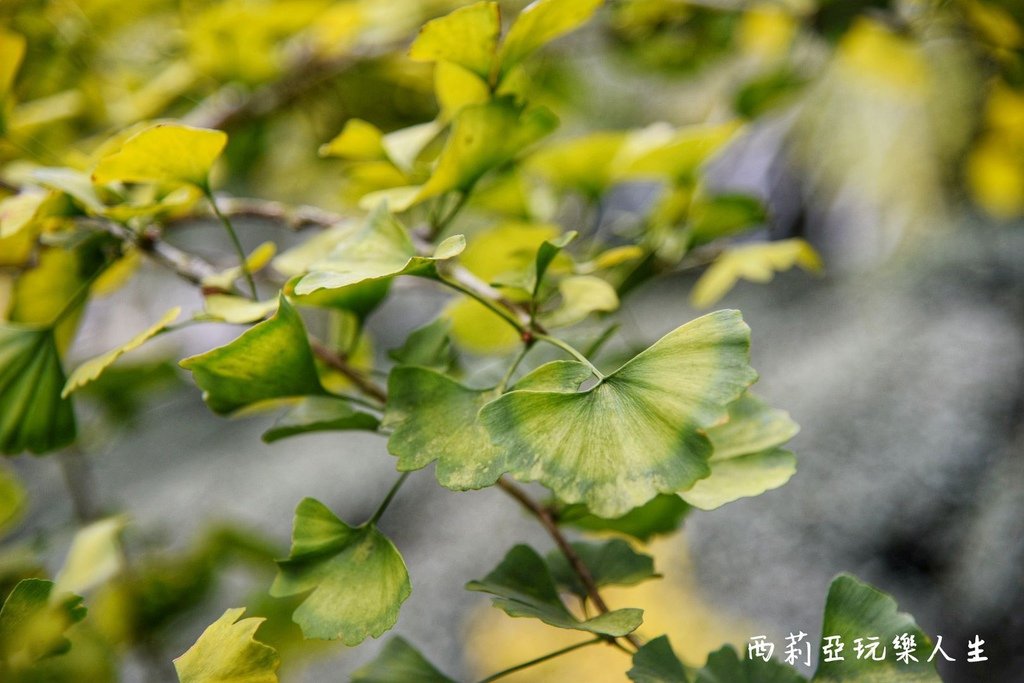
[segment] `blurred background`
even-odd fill
[[[596,131],[644,131],[653,126],[736,123],[740,131],[705,166],[700,183],[710,192],[755,198],[763,209],[742,240],[803,238],[822,256],[824,274],[788,271],[768,283],[741,281],[714,306],[740,308],[753,331],[753,366],[762,374],[756,390],[799,422],[797,475],[783,488],[687,518],[682,534],[651,543],[662,580],[629,590],[652,632],[667,632],[686,663],[697,665],[717,646],[767,633],[777,644],[801,629],[816,640],[828,583],[845,570],[891,594],[958,662],[938,665],[945,681],[1017,682],[1024,670],[1024,402],[1024,6],[1014,0],[781,0],[777,2],[617,0],[608,2],[584,29],[556,42],[529,64],[529,96],[559,114],[564,140]],[[18,457],[6,461],[28,491],[21,521],[3,537],[0,565],[6,583],[32,565],[57,571],[82,514],[125,512],[127,547],[144,588],[127,608],[116,588],[101,588],[87,600],[98,624],[79,638],[81,680],[173,681],[170,663],[230,604],[270,618],[259,635],[282,653],[284,681],[336,681],[374,656],[378,641],[350,651],[335,643],[305,644],[288,618],[295,601],[265,598],[276,558],[286,554],[294,506],[311,495],[351,522],[369,516],[395,477],[382,437],[354,432],[303,436],[267,446],[259,438],[273,416],[228,420],[210,414],[176,360],[234,339],[238,327],[205,324],[156,340],[104,376],[78,404],[81,446],[52,458]],[[444,0],[114,1],[9,0],[0,5],[0,27],[27,40],[18,76],[0,80],[5,137],[0,142],[0,179],[13,187],[34,165],[81,165],[106,134],[141,120],[167,116],[228,131],[231,141],[215,186],[227,192],[352,213],[369,179],[316,152],[354,116],[388,131],[431,120],[437,113],[430,66],[409,61],[403,51],[420,23],[463,3]],[[395,628],[451,676],[466,678],[502,668],[563,644],[542,628],[504,616],[462,585],[489,572],[514,542],[549,549],[543,530],[497,491],[454,493],[438,487],[429,468],[414,475],[382,524],[409,564],[414,590]],[[70,365],[113,347],[171,305],[202,310],[199,293],[167,272],[145,266],[126,288],[90,304],[70,356]],[[639,349],[703,311],[694,296],[698,267],[641,281],[606,318],[622,325],[603,362]],[[531,210],[571,228],[585,224],[612,244],[647,215],[662,189],[647,183],[609,181],[597,195],[539,188],[530,195]],[[402,285],[369,321],[370,356],[386,369],[387,351],[450,304],[448,294],[431,287]],[[620,653],[587,650],[509,678],[522,681],[620,680]],[[230,246],[211,220],[176,222],[170,242],[230,266]],[[244,246],[299,240],[262,220],[238,222]],[[472,333],[460,341],[468,373],[491,374],[497,366]],[[473,236],[496,222],[483,201],[459,217],[458,230]],[[968,665],[966,642],[979,634],[989,662]],[[525,3],[500,3],[509,18]],[[0,239],[0,258],[17,247]]]

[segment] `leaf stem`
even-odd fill
[[[565,341],[549,335],[538,333],[534,335],[537,340],[544,341],[557,347],[565,351],[582,363],[586,365],[598,380],[604,380],[605,376],[587,357]]]
[[[478,683],[489,683],[519,671],[533,666],[584,647],[602,642],[604,638],[598,637],[575,644],[547,654],[498,672],[483,679]]]
[[[84,302],[92,286],[95,282],[107,269],[109,263],[105,263],[92,274],[81,284],[53,318],[49,325],[51,327],[55,327],[65,320],[68,316]]]
[[[493,312],[514,328],[520,335],[528,330],[513,314],[506,310],[497,303],[472,289],[455,280],[444,277],[440,277],[440,282],[449,287],[472,298]]]
[[[207,187],[204,192],[213,212],[223,226],[229,236],[240,262],[240,268],[250,290],[251,297],[254,301],[258,300],[258,295],[254,279],[248,267],[246,254],[236,232],[227,216],[221,211],[211,190]]]
[[[504,392],[508,384],[516,370],[532,347],[532,342],[525,342],[512,363],[504,375],[501,381],[497,386],[498,392]]]
[[[369,525],[376,524],[383,515],[391,503],[398,491],[412,472],[404,472],[396,481],[387,494],[376,511],[367,523]]]
[[[436,220],[432,220],[431,226],[430,237],[431,241],[437,238],[446,229],[465,206],[471,193],[471,188],[461,192],[456,202],[444,217]]]

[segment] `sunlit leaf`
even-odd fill
[[[197,384],[203,391],[203,398],[213,412],[227,414],[266,400],[312,395],[322,395],[326,393],[319,382],[312,353],[301,318],[282,295],[275,315],[245,331],[241,336],[226,345],[181,361],[180,366],[191,372]]]
[[[450,120],[462,109],[467,106],[485,103],[490,99],[491,93],[486,81],[472,71],[452,62],[442,61],[437,63],[434,74],[435,91],[439,106],[445,120]]]
[[[76,593],[84,593],[116,576],[123,568],[124,556],[121,547],[120,536],[127,523],[123,517],[115,516],[93,522],[77,531],[73,539],[63,566],[56,578],[54,590],[59,594],[67,592]]]
[[[383,134],[381,130],[372,124],[356,117],[347,121],[341,133],[320,148],[319,152],[321,156],[329,156],[358,161],[386,160],[386,154],[383,144]]]
[[[598,132],[581,137],[549,145],[531,156],[528,163],[530,169],[537,172],[559,189],[577,192],[590,199],[599,199],[615,180],[616,160],[626,141],[626,134],[621,132]]]
[[[148,340],[161,333],[172,323],[177,319],[181,311],[181,307],[174,307],[165,313],[158,321],[123,344],[105,353],[84,362],[75,369],[71,374],[63,388],[61,396],[65,397],[100,377],[103,372],[117,361],[123,355],[141,346]]]
[[[755,496],[785,484],[796,471],[796,461],[793,453],[777,447],[796,435],[800,428],[785,411],[770,408],[765,402],[748,393],[730,405],[728,420],[706,430],[714,450],[708,462],[712,473],[679,495],[687,502],[700,509],[710,510],[743,497]]]
[[[812,273],[819,273],[823,267],[820,257],[808,243],[798,237],[774,242],[741,245],[732,248],[721,254],[701,276],[691,294],[691,301],[695,307],[702,308],[710,307],[724,296],[741,278],[760,283],[771,281],[776,273],[798,266]]]
[[[480,278],[487,282],[494,282],[496,278],[512,273],[524,273],[535,259],[543,242],[557,240],[560,230],[555,224],[512,221],[501,223],[494,227],[473,235],[460,259],[460,263]]]
[[[309,396],[301,399],[282,416],[277,421],[274,426],[263,434],[263,440],[268,443],[299,434],[323,431],[356,430],[375,430],[380,422],[374,416],[354,409],[346,399],[323,396]]]
[[[495,390],[472,390],[458,383],[444,374],[426,368],[400,366],[391,371],[388,386],[388,402],[383,423],[384,427],[393,430],[388,442],[388,450],[399,458],[397,467],[401,472],[419,469],[437,460],[436,477],[443,486],[456,490],[477,489],[492,485],[506,470],[508,464],[501,451],[492,446],[487,432],[477,419],[479,409],[498,395]]]
[[[724,646],[719,650],[709,654],[706,665],[697,672],[695,683],[732,683],[736,681],[742,681],[750,683],[805,683],[806,679],[792,668],[774,660],[764,661],[760,659],[742,659],[731,646]]]
[[[375,659],[352,673],[351,683],[456,683],[436,668],[416,649],[403,638],[396,636],[385,645]]]
[[[659,179],[678,184],[691,181],[702,164],[710,158],[734,137],[740,125],[737,121],[722,124],[704,125],[681,128],[666,142],[636,156],[622,171],[623,178],[644,178]]]
[[[34,223],[49,195],[46,191],[33,190],[35,191],[26,191],[0,200],[0,239],[7,239],[26,232],[31,232],[30,238],[36,236],[39,226]],[[33,231],[28,230],[35,226]]]
[[[500,11],[497,2],[476,2],[458,9],[443,17],[430,21],[424,25],[410,47],[409,55],[413,60],[429,62],[442,61],[451,62],[470,70],[489,82],[500,29]]]
[[[271,299],[264,301],[254,301],[243,296],[214,294],[204,297],[204,310],[202,315],[198,316],[199,319],[222,321],[231,324],[247,324],[262,320],[268,315],[275,311],[278,305],[278,299]]]
[[[632,510],[617,518],[601,518],[589,512],[585,505],[577,504],[564,506],[559,512],[558,517],[560,523],[595,532],[611,532],[625,534],[646,542],[655,536],[676,532],[691,507],[676,494],[659,494],[643,505]]]
[[[0,327],[0,452],[6,455],[14,455],[26,450],[39,454],[58,449],[72,442],[76,435],[75,420],[70,400],[61,397],[65,379],[52,330],[2,323]]]
[[[661,636],[647,642],[634,654],[632,660],[633,666],[627,673],[628,678],[635,683],[689,683],[689,679],[682,664],[673,651],[667,636]],[[747,680],[736,678],[736,683]]]
[[[548,134],[557,126],[557,118],[547,109],[540,107],[523,109],[510,98],[502,98],[484,104],[465,106],[454,119],[452,130],[431,177],[418,193],[418,201],[453,191],[467,192],[485,173],[511,161],[527,147]]]
[[[336,245],[330,255],[310,266],[310,273],[302,278],[294,287],[295,294],[303,296],[321,289],[343,287],[369,280],[391,277],[402,274],[418,275],[430,277],[435,273],[435,261],[453,258],[465,248],[465,239],[460,235],[450,237],[439,245],[432,256],[419,256],[406,230],[388,210],[385,204],[380,204],[368,217],[365,223],[354,230]]]
[[[573,616],[562,603],[548,567],[540,556],[528,546],[518,544],[508,552],[502,562],[482,580],[468,582],[466,589],[491,594],[493,604],[510,616],[535,618],[558,628],[586,631],[597,634],[615,636],[627,635],[638,628],[642,622],[643,610],[632,608],[619,609],[582,621]]]
[[[502,72],[506,73],[513,67],[535,51],[555,39],[574,30],[589,19],[604,0],[535,0],[521,12],[512,25],[501,47],[499,56]]]
[[[612,539],[601,543],[581,542],[572,543],[572,547],[588,569],[596,586],[601,587],[609,585],[633,585],[659,576],[654,571],[653,557],[636,552],[629,543],[621,539]],[[587,597],[587,590],[562,553],[556,550],[547,555],[546,560],[556,585],[573,593],[582,598]]]
[[[512,475],[524,481],[540,481],[566,503],[585,502],[592,512],[603,517],[618,517],[650,500],[657,494],[685,490],[710,472],[706,461],[713,447],[702,431],[722,418],[727,407],[758,377],[748,364],[749,330],[737,311],[720,311],[695,320],[670,333],[589,389],[578,391],[578,384],[569,383],[557,390],[540,391],[516,389],[481,409],[480,418],[499,448],[511,454]]]
[[[822,627],[823,645],[827,636],[840,636],[842,642],[852,644],[855,639],[870,636],[879,638],[880,648],[892,646],[893,639],[904,634],[914,637],[918,650],[914,654],[917,661],[900,662],[891,654],[882,661],[876,661],[870,657],[858,658],[848,655],[841,661],[820,661],[811,681],[818,682],[869,683],[880,680],[899,682],[939,683],[941,679],[936,671],[935,664],[926,660],[932,648],[931,640],[921,630],[910,615],[898,611],[897,603],[893,598],[845,573],[836,578],[831,584],[826,602]]]
[[[87,610],[81,606],[81,598],[72,594],[56,594],[52,582],[39,579],[24,579],[18,583],[7,597],[0,612],[0,662],[11,668],[22,668],[45,657],[66,652],[70,644],[63,634],[70,626],[84,618]]]
[[[202,188],[208,187],[208,177],[210,170],[226,145],[227,135],[221,131],[197,128],[175,123],[159,123],[142,130],[129,138],[115,151],[101,158],[92,172],[92,180],[99,185],[112,182],[189,184]]]
[[[382,140],[382,144],[387,154],[388,159],[398,168],[406,172],[411,172],[416,160],[431,141],[437,137],[443,127],[438,121],[430,121],[424,123],[396,130],[385,135]]]
[[[586,275],[563,278],[558,284],[558,290],[561,297],[561,302],[558,308],[542,317],[542,322],[549,328],[568,326],[584,321],[591,313],[615,311],[619,305],[619,299],[614,287],[601,278]]]
[[[0,110],[13,84],[25,53],[27,42],[24,36],[5,30],[0,30]],[[2,118],[2,111],[0,111],[0,118]]]
[[[180,683],[277,683],[279,679],[276,672],[280,665],[280,658],[274,649],[254,638],[256,631],[265,620],[261,618],[241,618],[245,611],[243,607],[228,610],[216,621],[204,630],[197,641],[183,654],[173,661]]]
[[[355,646],[368,637],[377,637],[392,627],[397,619],[400,606],[410,594],[411,588],[405,564],[395,546],[371,524],[353,528],[344,523],[320,502],[308,497],[297,506],[290,556],[279,562],[279,572],[270,592],[278,597],[308,592],[308,596],[293,616],[307,638],[340,639],[348,646]]]

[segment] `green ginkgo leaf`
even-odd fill
[[[697,672],[696,683],[734,683],[741,680],[747,683],[806,683],[806,679],[792,668],[774,660],[764,661],[758,658],[742,659],[731,646],[724,646],[719,650],[709,654],[706,665]],[[878,678],[873,680],[888,681],[888,678]]]
[[[486,173],[511,161],[527,147],[557,128],[558,120],[550,111],[542,107],[525,109],[508,96],[482,104],[466,106],[455,117],[450,135],[431,176],[417,194],[417,202],[452,191],[467,192]]]
[[[339,242],[328,257],[312,264],[309,268],[311,272],[303,277],[294,287],[295,295],[304,296],[321,289],[331,289],[350,286],[366,281],[406,274],[432,277],[436,275],[435,261],[449,259],[459,254],[465,248],[465,239],[460,235],[452,236],[439,244],[432,256],[419,256],[407,231],[388,210],[382,202],[373,211],[364,223]]]
[[[376,658],[351,674],[351,683],[455,683],[453,679],[446,676],[435,667],[415,648],[401,637],[393,637],[382,649]]]
[[[81,606],[81,597],[71,594],[56,594],[53,582],[32,578],[22,580],[14,586],[0,610],[0,671],[28,666],[42,658],[66,652],[70,645],[64,634],[68,628],[85,617],[86,609]]]
[[[227,345],[181,360],[180,366],[191,372],[197,384],[203,391],[203,397],[210,409],[219,414],[228,414],[265,401],[311,395],[327,395],[318,378],[313,356],[301,317],[282,295],[279,299],[278,311],[271,318],[252,327]]]
[[[454,359],[449,335],[451,330],[451,322],[443,318],[437,318],[432,322],[411,332],[402,346],[389,351],[389,355],[398,365],[418,366],[442,371],[446,371],[452,366]]]
[[[654,498],[658,494],[685,490],[710,473],[707,461],[713,449],[703,430],[718,422],[726,414],[726,407],[758,378],[748,363],[750,332],[737,310],[708,314],[674,330],[593,386],[580,392],[577,380],[541,390],[516,388],[481,409],[480,417],[497,447],[509,455],[511,475],[525,481],[540,481],[566,503],[584,502],[593,513],[602,517],[618,517]]]
[[[155,323],[118,347],[84,362],[73,371],[62,390],[61,396],[65,397],[100,377],[104,371],[112,365],[123,355],[139,347],[152,338],[163,332],[172,323],[176,320],[181,311],[181,307],[174,307],[168,311]]]
[[[500,11],[497,2],[476,2],[455,10],[447,15],[428,22],[424,25],[409,49],[409,57],[416,61],[431,62],[451,62],[471,71],[489,82],[500,29]]]
[[[509,30],[499,52],[500,67],[502,74],[506,74],[515,66],[532,53],[557,38],[574,30],[587,21],[602,4],[604,0],[535,0],[521,12]]]
[[[796,458],[791,452],[777,447],[796,435],[800,428],[785,411],[774,409],[749,392],[728,406],[728,421],[706,429],[715,451],[707,461],[712,473],[679,495],[688,503],[703,510],[710,510],[743,497],[755,496],[785,484],[796,471]]]
[[[558,284],[558,289],[561,299],[560,303],[556,309],[540,317],[546,327],[551,328],[570,326],[583,321],[592,313],[615,311],[619,305],[619,298],[613,286],[603,279],[589,275],[578,275],[562,279]]]
[[[66,381],[52,329],[0,323],[0,452],[6,455],[14,455],[25,451],[40,454],[59,449],[74,441],[76,434],[75,420],[71,402],[60,394]]]
[[[510,550],[501,563],[482,580],[468,582],[466,589],[491,594],[493,604],[510,616],[536,618],[551,626],[617,637],[626,635],[637,629],[642,623],[643,610],[634,608],[619,609],[582,621],[571,614],[562,602],[551,574],[543,559],[530,546],[518,545]]]
[[[255,633],[265,619],[261,618],[239,618],[245,613],[245,608],[233,608],[226,611],[219,619],[205,629],[196,642],[183,654],[173,661],[180,683],[277,683],[279,679],[276,672],[280,665],[280,659],[275,649],[254,639]]]
[[[27,495],[23,486],[13,471],[4,466],[0,470],[0,536],[19,520],[24,512]]]
[[[687,514],[692,508],[676,494],[659,494],[643,505],[634,509],[619,517],[609,519],[595,516],[582,504],[566,505],[559,510],[558,519],[560,523],[595,532],[612,532],[628,535],[645,542],[656,536],[672,533],[679,528]]]
[[[829,636],[839,636],[848,653],[842,661],[827,661],[821,659],[812,679],[813,683],[871,683],[878,681],[925,683],[941,683],[934,662],[927,661],[932,649],[932,643],[909,614],[899,612],[896,601],[892,597],[844,573],[833,580],[827,597],[822,628],[822,647]],[[855,638],[878,637],[879,649],[888,648],[890,653],[880,662],[870,657],[858,658],[852,655]],[[911,652],[916,660],[898,661],[892,650],[894,638],[905,636],[915,639],[916,651]]]
[[[142,130],[125,140],[119,148],[101,158],[92,173],[93,183],[104,184],[117,181],[132,183],[171,183],[192,185],[206,190],[210,170],[227,143],[227,136],[223,131],[197,128],[175,123],[159,123]]]
[[[436,460],[436,477],[443,486],[456,490],[477,489],[492,485],[507,470],[508,464],[503,452],[492,445],[486,429],[477,420],[478,410],[499,395],[496,390],[476,390],[465,387],[440,372],[422,367],[400,366],[391,371],[388,384],[388,402],[382,426],[393,430],[388,442],[388,450],[399,458],[397,467],[401,472],[419,469]]]
[[[632,585],[660,576],[654,572],[653,557],[635,551],[629,543],[622,539],[612,539],[601,543],[583,542],[575,542],[572,546],[589,571],[596,586],[600,587],[608,585]],[[563,554],[558,551],[552,551],[547,555],[546,560],[556,585],[583,598],[587,596],[587,590]]]
[[[628,678],[635,683],[689,683],[689,679],[682,664],[674,652],[667,636],[661,636],[647,642],[632,657],[633,666],[627,673]],[[736,683],[747,679],[734,679]]]
[[[290,556],[278,562],[279,571],[270,591],[275,598],[309,592],[303,603],[292,616],[307,638],[340,639],[348,646],[356,646],[368,637],[377,637],[391,628],[397,620],[400,606],[412,592],[405,563],[395,546],[372,524],[355,527],[348,526],[319,501],[307,497],[297,506]]]
[[[379,424],[379,420],[372,415],[354,409],[348,401],[342,398],[327,396],[308,396],[301,399],[278,419],[274,426],[263,434],[262,439],[268,444],[284,438],[311,432],[347,430],[375,430]]]

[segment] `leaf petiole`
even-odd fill
[[[247,257],[243,247],[233,226],[228,218],[220,209],[212,192],[208,187],[204,187],[203,192],[214,214],[220,221],[228,235],[232,243],[240,262],[240,268],[249,288],[252,300],[257,302],[258,296],[255,282],[247,264]]]
[[[598,643],[604,642],[604,638],[598,637],[593,639],[581,642],[564,648],[498,672],[479,681],[479,683],[489,683],[519,671],[544,662],[554,658],[581,648]]]
[[[371,525],[376,524],[390,505],[395,496],[410,474],[412,472],[404,472],[398,479],[388,492],[380,505],[366,525]]]
[[[577,360],[586,365],[599,381],[603,381],[605,376],[585,355],[566,342],[555,337],[544,334],[535,333],[534,338],[541,341],[544,341],[557,347],[570,354]]]

